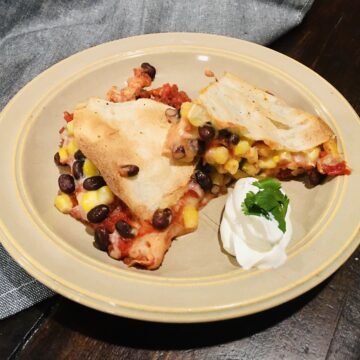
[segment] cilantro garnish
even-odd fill
[[[248,192],[241,206],[245,215],[249,215],[262,216],[270,220],[270,213],[278,223],[279,228],[284,234],[286,230],[286,225],[285,218],[289,202],[289,198],[280,191],[281,185],[278,180],[271,178],[265,179],[253,182],[252,184],[260,189],[256,194],[252,191]]]

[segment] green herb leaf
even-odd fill
[[[272,178],[268,178],[257,181],[251,184],[261,189],[269,189],[278,190],[281,188],[281,184],[277,179]]]
[[[268,219],[271,219],[270,213],[274,218],[278,223],[278,228],[285,234],[286,228],[285,216],[287,212],[289,201],[288,197],[281,192],[281,185],[279,181],[273,178],[269,178],[253,182],[253,185],[261,189],[256,194],[252,191],[248,192],[241,206],[245,215],[263,216]]]

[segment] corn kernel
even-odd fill
[[[209,119],[205,110],[202,106],[195,104],[193,104],[189,110],[187,116],[188,119],[191,124],[196,127],[199,127],[205,124]]]
[[[85,177],[89,177],[99,175],[99,171],[98,170],[95,166],[89,159],[85,159],[83,167],[83,172]]]
[[[71,121],[67,123],[67,127],[66,125],[68,135],[71,136],[74,134],[74,123],[75,122]]]
[[[244,157],[246,158],[248,162],[252,164],[257,162],[258,160],[258,153],[256,148],[255,147],[251,147]]]
[[[114,200],[114,195],[110,189],[107,185],[105,185],[97,190],[99,203],[108,205],[112,203]]]
[[[280,160],[280,156],[278,155],[276,155],[272,157],[272,160],[276,163],[278,163]]]
[[[232,175],[236,173],[239,167],[239,164],[238,160],[232,159],[230,159],[225,163],[224,168]]]
[[[261,169],[271,169],[276,167],[276,163],[271,157],[270,159],[264,160],[259,160],[258,164]]]
[[[284,160],[290,162],[292,161],[292,154],[291,156],[290,152],[286,151],[284,151],[280,152],[280,156],[279,154],[281,160]]]
[[[251,164],[247,161],[243,164],[242,169],[246,173],[251,176],[255,176],[259,171],[259,168],[256,166],[252,164]]]
[[[67,146],[67,151],[70,155],[74,155],[75,153],[78,149],[78,147],[74,139],[70,140],[70,141]]]
[[[229,152],[227,148],[223,146],[219,146],[211,149],[212,151],[212,157],[215,163],[220,164],[222,165],[226,163],[229,158]]]
[[[85,212],[88,212],[92,209],[98,205],[100,205],[99,198],[97,191],[86,191],[82,196],[80,201],[80,205],[81,205]]]
[[[189,111],[192,106],[192,103],[190,102],[186,102],[182,103],[180,113],[182,118],[183,117],[187,117]]]
[[[318,158],[320,153],[320,149],[321,148],[317,147],[315,148],[309,152],[308,152],[307,156],[310,161],[313,162],[317,161]]]
[[[193,229],[197,228],[198,224],[198,217],[199,219],[198,211],[194,206],[190,206],[188,205],[184,207],[183,213],[183,217],[184,225],[186,229]]]
[[[233,173],[233,178],[235,178],[237,180],[241,178],[243,178],[248,176],[248,174],[247,174],[243,171],[242,170],[238,170],[234,175]]]
[[[55,198],[54,204],[57,209],[61,212],[66,214],[70,212],[73,206],[72,201],[69,195],[65,194],[66,193],[62,193],[58,195]]]
[[[224,165],[216,165],[216,169],[219,174],[226,174],[227,172],[227,171],[224,167]]]
[[[68,153],[66,149],[67,148],[60,147],[58,152],[59,154],[60,159],[60,163],[65,164],[68,159]]]
[[[224,179],[222,174],[218,172],[215,172],[211,174],[212,183],[216,185],[222,186],[223,184],[224,186]]]
[[[250,148],[250,145],[248,141],[246,140],[241,140],[234,148],[234,155],[236,156],[240,156],[248,152]]]

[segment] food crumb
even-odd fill
[[[211,77],[215,77],[215,75],[213,71],[209,69],[205,69],[204,74],[206,75],[204,76]]]

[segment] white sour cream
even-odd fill
[[[274,219],[267,219],[263,216],[245,215],[242,210],[242,204],[248,192],[252,191],[256,193],[261,190],[251,184],[258,179],[252,178],[244,178],[237,181],[233,191],[228,197],[220,227],[220,233],[224,249],[232,255],[236,256],[237,261],[241,267],[247,270],[253,267],[263,269],[276,268],[283,264],[287,258],[285,250],[292,236],[292,225],[290,219],[290,214],[291,210],[289,204],[285,218],[286,224],[286,231],[284,234],[278,227],[278,222]]]

